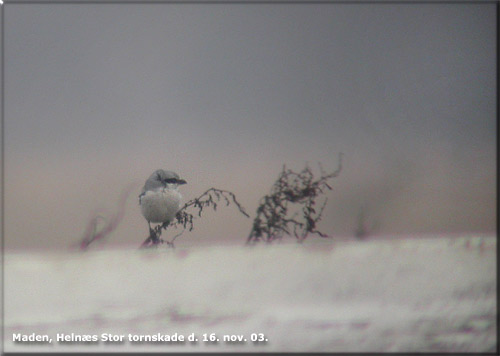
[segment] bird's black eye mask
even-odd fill
[[[175,178],[168,178],[162,179],[161,175],[158,172],[157,177],[157,178],[160,182],[173,184],[178,183],[178,180]]]

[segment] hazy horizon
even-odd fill
[[[137,197],[147,177],[158,167],[175,171],[189,183],[180,189],[186,201],[213,187],[233,191],[252,218],[259,200],[270,188],[284,164],[297,171],[320,162],[326,171],[336,170],[338,154],[344,153],[342,173],[334,181],[319,229],[331,236],[353,236],[359,209],[364,208],[369,221],[377,224],[376,234],[462,233],[496,233],[496,4],[130,4],[4,4],[4,134],[5,140],[4,225],[6,249],[70,247],[80,240],[90,218],[99,211],[108,217],[115,209],[121,192],[132,183],[136,187],[127,202],[123,222],[109,238],[108,245],[139,244],[147,237],[147,223],[141,215]],[[239,214],[234,206],[220,207],[215,213],[207,211],[191,233],[186,231],[176,244],[244,243],[253,221]]]

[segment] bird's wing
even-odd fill
[[[143,190],[141,194],[139,196],[139,204],[141,204],[141,198],[145,195],[145,191]]]

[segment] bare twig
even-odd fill
[[[200,195],[199,197],[192,199],[185,203],[183,207],[177,212],[175,220],[158,225],[150,231],[150,235],[143,243],[140,247],[157,247],[159,244],[164,243],[173,248],[175,239],[183,234],[186,229],[192,231],[194,227],[193,220],[201,216],[204,208],[212,207],[214,211],[216,211],[219,203],[222,202],[228,207],[231,203],[235,204],[240,212],[247,217],[249,217],[241,204],[237,200],[235,194],[229,191],[214,188],[210,188]],[[182,231],[176,235],[169,241],[164,240],[160,238],[162,230],[166,230],[169,226],[174,228],[178,228],[182,227]],[[194,209],[194,214],[189,211]]]
[[[310,233],[325,237],[329,237],[317,229],[317,224],[321,219],[327,201],[326,198],[318,212],[315,207],[317,198],[333,188],[328,184],[329,180],[338,176],[342,168],[342,153],[340,153],[338,167],[334,172],[327,174],[319,164],[321,176],[316,180],[312,171],[308,166],[298,173],[284,167],[278,178],[273,185],[269,194],[261,198],[250,234],[247,239],[247,244],[252,244],[261,241],[271,242],[282,238],[284,234],[291,235],[292,231],[299,242],[305,240]],[[290,217],[290,210],[294,207],[301,207],[302,219],[297,219],[295,214]]]
[[[125,204],[133,189],[135,188],[136,184],[132,184],[123,190],[123,191],[118,201],[116,213],[108,219],[100,215],[97,215],[92,218],[87,225],[87,227],[83,237],[80,243],[80,250],[86,250],[90,244],[96,241],[106,238],[109,234],[115,230],[121,221],[124,215],[125,211]],[[99,220],[104,221],[104,227],[98,231],[97,226]]]

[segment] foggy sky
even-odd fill
[[[107,245],[140,244],[147,235],[147,223],[141,215],[137,197],[146,178],[158,167],[175,171],[189,183],[180,189],[186,200],[195,197],[211,186],[233,191],[252,217],[261,196],[267,193],[284,165],[298,171],[308,162],[315,169],[319,161],[327,171],[336,169],[338,152],[344,152],[343,171],[333,182],[320,229],[331,236],[352,236],[361,206],[379,234],[494,232],[496,224],[495,4],[329,4],[6,4],[4,29],[5,243],[7,248],[65,248],[79,241],[89,219],[98,212],[108,217],[114,211],[121,192],[132,182],[137,186],[127,202],[125,218],[109,240]],[[252,222],[230,206],[207,214],[195,224],[195,230],[180,237],[177,244],[244,243]]]

